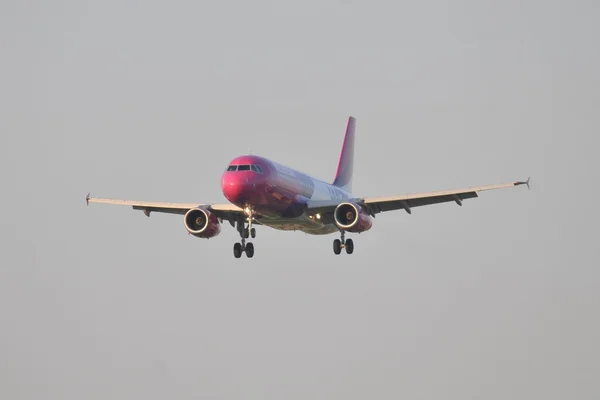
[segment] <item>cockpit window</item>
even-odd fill
[[[257,173],[262,174],[263,172],[259,165],[229,165],[227,169],[227,171],[247,171],[251,170]]]

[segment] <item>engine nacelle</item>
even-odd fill
[[[218,235],[221,229],[221,225],[216,215],[212,213],[208,210],[200,207],[191,209],[184,215],[184,226],[191,235],[201,238],[210,238]]]
[[[334,212],[334,218],[338,227],[346,231],[358,233],[366,231],[370,229],[372,225],[372,218],[361,206],[348,202],[344,202],[337,206]]]

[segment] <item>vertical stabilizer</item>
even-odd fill
[[[349,117],[347,127],[336,174],[333,184],[349,192],[352,190],[352,182],[353,168],[354,154],[355,132],[356,119],[353,117]]]

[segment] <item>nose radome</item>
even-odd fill
[[[240,201],[244,191],[245,187],[245,178],[235,173],[225,172],[225,174],[223,175],[221,184],[223,193],[226,198],[231,202],[235,204]]]
[[[240,182],[228,181],[230,182],[225,182],[222,188],[223,192],[225,196],[230,202],[235,203],[240,199],[244,189],[244,185]]]

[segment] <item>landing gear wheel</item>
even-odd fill
[[[341,242],[339,239],[335,239],[333,243],[333,250],[336,255],[339,255],[341,252]]]
[[[345,249],[347,254],[352,254],[354,249],[354,245],[352,239],[347,239],[345,243]]]
[[[233,247],[233,251],[235,259],[236,258],[240,258],[242,254],[242,245],[239,243],[235,243]]]
[[[249,239],[249,229],[247,228],[245,228],[243,232],[243,238],[247,239],[248,237]]]
[[[253,243],[248,243],[246,246],[245,250],[247,258],[252,258],[254,254],[254,248]]]
[[[250,236],[253,238],[257,237],[256,236],[256,230],[255,228],[251,228],[250,231]]]

